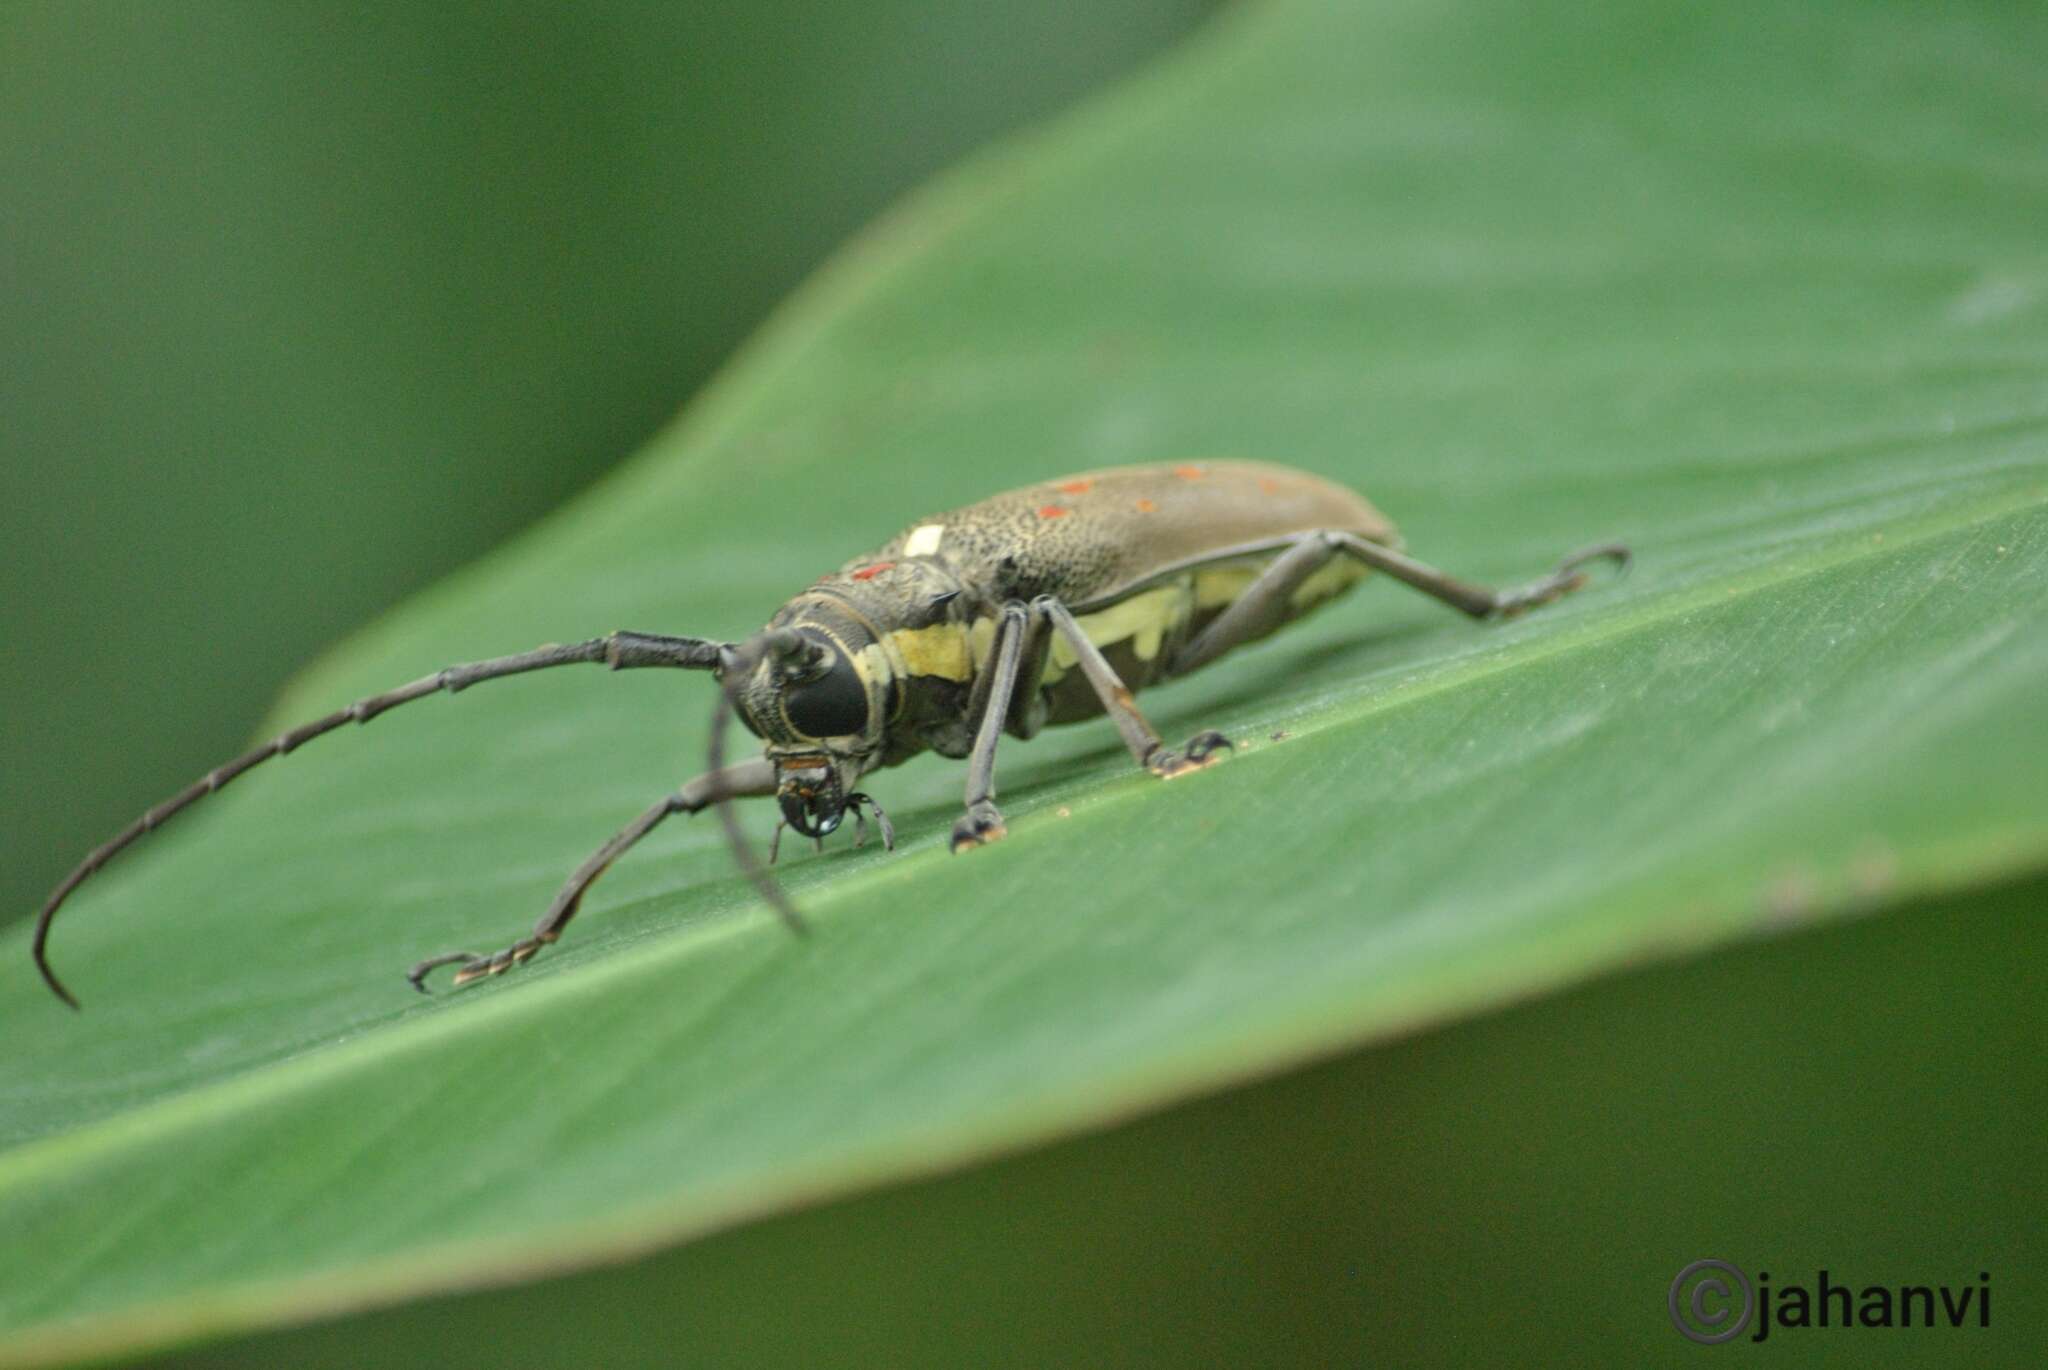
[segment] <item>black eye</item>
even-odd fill
[[[784,712],[791,725],[806,736],[818,738],[856,734],[865,730],[868,713],[865,685],[850,661],[842,655],[822,677],[788,687],[783,696]]]

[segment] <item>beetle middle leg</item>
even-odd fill
[[[1201,733],[1181,752],[1169,751],[1135,706],[1128,688],[1063,605],[1046,595],[1028,604],[1008,603],[1001,611],[989,666],[972,697],[984,701],[969,761],[965,813],[955,824],[949,844],[954,852],[1000,839],[1007,829],[995,803],[994,762],[997,745],[1016,708],[1029,711],[1049,654],[1051,631],[1058,631],[1078,653],[1081,666],[1136,759],[1155,773],[1167,778],[1208,763],[1218,749],[1231,746],[1220,732]],[[1028,735],[1033,719],[1019,714],[1020,732]]]
[[[489,956],[457,951],[423,960],[409,970],[406,977],[418,991],[426,993],[425,977],[440,966],[457,965],[452,984],[459,987],[480,978],[497,975],[525,963],[549,943],[555,942],[577,911],[586,892],[617,858],[673,813],[696,813],[716,802],[721,792],[734,797],[774,795],[779,781],[774,766],[766,758],[754,758],[696,777],[648,809],[595,852],[570,876],[528,936]]]
[[[1045,616],[1076,654],[1078,664],[1137,762],[1162,778],[1171,778],[1215,761],[1217,752],[1233,746],[1222,733],[1210,730],[1199,733],[1178,753],[1164,747],[1161,739],[1136,706],[1130,689],[1125,685],[1101,650],[1090,640],[1070,611],[1058,600],[1048,596],[1034,601],[1032,608]]]

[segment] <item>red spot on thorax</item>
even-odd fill
[[[1094,484],[1093,480],[1084,478],[1069,481],[1058,484],[1056,488],[1063,492],[1071,494],[1082,494],[1090,490]]]
[[[1039,507],[1036,511],[1038,517],[1045,519],[1054,519],[1066,516],[1072,511],[1062,506],[1049,504]]]
[[[851,573],[851,578],[857,580],[870,580],[880,573],[893,567],[897,563],[891,562],[883,562],[861,567]]]
[[[1188,480],[1200,480],[1207,474],[1202,467],[1194,465],[1179,465],[1172,468],[1172,473],[1177,477]]]
[[[1141,513],[1150,513],[1156,511],[1157,505],[1149,499],[1140,498],[1135,503],[1136,510]]]

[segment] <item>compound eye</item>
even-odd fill
[[[851,662],[842,655],[826,673],[816,679],[793,685],[786,689],[783,698],[784,713],[790,724],[799,732],[814,739],[862,733],[867,726],[868,709],[865,685]]]

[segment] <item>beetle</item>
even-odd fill
[[[561,935],[593,881],[666,817],[716,805],[738,861],[793,932],[805,926],[743,840],[730,800],[774,795],[784,826],[819,843],[853,813],[858,844],[872,811],[886,847],[895,845],[887,814],[857,786],[864,776],[926,751],[968,761],[963,812],[950,836],[956,854],[1005,836],[994,780],[998,740],[1107,714],[1140,767],[1167,779],[1207,765],[1232,744],[1214,730],[1169,749],[1133,702],[1138,690],[1191,672],[1304,616],[1377,570],[1478,619],[1509,617],[1582,587],[1588,565],[1604,559],[1625,570],[1631,554],[1613,542],[1568,555],[1548,576],[1505,593],[1458,579],[1408,556],[1392,522],[1353,490],[1296,469],[1244,460],[1106,469],[1034,484],[916,522],[878,549],[821,578],[783,605],[761,631],[737,643],[624,631],[585,641],[450,667],[295,728],[221,766],[145,813],[83,860],[46,900],[34,930],[33,959],[52,992],[77,1008],[46,956],[53,916],[80,884],[136,839],[262,762],[330,731],[438,692],[456,693],[482,681],[575,663],[711,671],[718,683],[707,770],[642,813],[573,872],[529,935],[488,956],[461,951],[418,962],[407,977],[423,993],[429,972],[453,964],[457,986],[519,966]],[[764,744],[761,756],[726,765],[723,740],[733,716]]]

